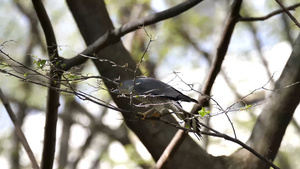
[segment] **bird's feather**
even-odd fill
[[[165,97],[175,101],[180,101],[193,102],[198,103],[198,101],[187,96],[182,93],[171,86],[165,83],[155,79],[151,78],[138,78],[135,80],[134,93],[140,95],[149,95],[161,97]],[[133,80],[131,83],[133,84]]]

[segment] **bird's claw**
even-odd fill
[[[136,118],[141,118],[139,119],[145,120],[147,113],[138,112],[136,115]]]
[[[143,112],[145,113],[139,112],[138,112],[136,116],[136,118],[141,118],[139,119],[145,120],[148,114],[148,112]],[[155,112],[150,115],[148,116],[151,117],[158,118],[162,115],[158,112]]]
[[[158,112],[154,112],[151,116],[151,117],[155,117],[158,118],[162,115]]]

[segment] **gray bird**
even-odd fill
[[[134,98],[140,101],[146,106],[150,105],[154,107],[147,112],[141,113],[145,119],[146,115],[154,109],[161,114],[166,112],[172,111],[177,117],[185,122],[185,126],[189,126],[189,128],[193,130],[199,139],[201,137],[200,126],[197,119],[191,114],[185,111],[180,104],[179,101],[182,101],[198,103],[198,101],[187,96],[182,93],[171,86],[165,83],[155,79],[151,78],[144,77],[142,78],[138,78],[130,80],[126,80],[120,83],[118,87],[117,91],[122,94],[130,94]],[[134,84],[135,81],[135,86]]]

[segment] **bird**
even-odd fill
[[[154,109],[160,114],[168,112],[171,110],[175,116],[186,123],[182,126],[186,128],[186,126],[196,134],[197,138],[201,138],[201,133],[200,129],[201,127],[197,118],[188,112],[185,111],[180,104],[179,101],[191,102],[198,103],[198,101],[185,95],[171,86],[161,81],[154,78],[146,77],[138,77],[138,78],[127,80],[125,80],[120,83],[115,91],[121,94],[130,95],[134,98],[140,101],[147,106],[151,105],[153,108],[143,113],[140,113],[144,119]]]

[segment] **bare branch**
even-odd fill
[[[282,13],[285,12],[284,9],[280,9],[276,10],[272,12],[265,16],[259,17],[242,17],[237,20],[239,21],[263,21],[270,18],[274,16]],[[287,10],[294,10],[298,7],[300,6],[300,3],[297,3],[295,4],[285,8]]]
[[[217,48],[217,51],[213,62],[209,73],[203,89],[203,94],[209,96],[213,85],[215,80],[221,69],[222,64],[226,54],[235,26],[238,21],[239,17],[240,19],[240,14],[239,14],[242,2],[242,0],[235,0],[232,5],[231,10],[231,12],[228,19],[222,35],[221,40]],[[206,106],[208,105],[208,101],[204,102],[203,102],[203,105],[195,105],[193,108],[192,113],[194,113],[201,109],[201,106]],[[202,103],[202,100],[201,102],[199,99],[199,103]]]
[[[247,142],[251,147],[255,148],[255,150],[272,161],[274,160],[277,154],[288,125],[289,125],[292,118],[299,103],[300,99],[300,86],[298,85],[300,81],[300,70],[299,68],[300,64],[299,60],[300,52],[299,48],[300,44],[300,37],[299,35],[294,43],[292,52],[281,75],[275,84],[275,90],[268,97],[273,99],[265,105],[257,119],[255,124],[252,130],[251,135]],[[268,168],[265,166],[259,160],[251,158],[250,153],[245,153],[243,158],[248,159],[246,163],[249,162],[255,166],[259,165],[263,168]],[[245,152],[236,152],[237,156],[241,153]]]
[[[10,60],[17,65],[4,65],[0,63],[4,68],[5,69],[0,69],[0,73],[6,74],[10,76],[14,77],[22,81],[23,82],[31,83],[37,85],[46,87],[51,89],[57,92],[62,92],[75,95],[82,100],[87,100],[104,107],[121,112],[125,112],[127,113],[131,111],[124,110],[112,105],[96,97],[80,91],[73,89],[71,84],[70,83],[70,82],[87,80],[90,79],[100,79],[114,84],[118,84],[117,82],[101,76],[85,76],[81,75],[80,77],[72,79],[67,78],[66,75],[63,75],[64,79],[59,79],[55,81],[62,83],[60,84],[66,87],[68,89],[62,89],[58,87],[52,86],[48,82],[41,80],[43,79],[38,79],[38,81],[32,79],[23,75],[25,74],[20,72],[13,73],[8,70],[5,70],[6,66],[11,68],[16,67],[20,67],[26,70],[27,70],[35,76],[39,76],[45,79],[51,81],[49,82],[56,80],[39,72],[21,63],[14,59],[9,55],[0,49],[0,54],[2,54],[8,58]],[[4,46],[8,41],[3,42],[0,46]],[[71,90],[66,90],[69,89]]]
[[[181,144],[187,136],[188,134],[183,130],[178,130],[177,132],[171,141],[166,148],[157,162],[155,168],[157,169],[161,169],[166,167],[167,163],[172,156],[180,146]]]
[[[105,34],[99,38],[92,44],[87,47],[82,53],[70,59],[65,60],[65,65],[63,68],[64,70],[68,70],[72,67],[83,63],[88,59],[80,55],[91,55],[98,52],[106,47],[119,41],[121,37],[125,35],[130,32],[134,31],[142,27],[154,24],[163,20],[165,20],[176,16],[186,11],[203,1],[204,0],[187,0],[189,1],[184,1],[184,2],[173,7],[158,13],[152,14],[144,18],[139,19],[134,21],[132,21],[120,27],[120,28],[109,31]]]
[[[58,60],[59,56],[57,48],[57,45],[55,36],[51,22],[44,7],[44,6],[40,0],[32,0],[33,5],[38,17],[45,35],[48,49],[48,54],[50,59],[54,60]]]
[[[56,81],[61,78],[62,71],[57,71],[56,67],[60,65],[60,60],[57,48],[57,45],[53,29],[49,18],[43,4],[40,0],[32,0],[34,7],[42,27],[44,31],[44,36],[45,34],[48,50],[49,58],[51,62],[50,73],[51,80],[50,81],[50,88],[48,88],[48,95],[46,115],[45,129],[44,136],[44,146],[43,150],[41,168],[44,169],[52,169],[54,158],[55,152],[56,132],[57,118],[59,103],[59,92],[52,89],[55,88],[60,89],[60,83]]]
[[[279,167],[278,167],[265,157],[257,152],[252,148],[246,144],[239,140],[235,138],[234,138],[222,133],[203,132],[202,133],[202,134],[216,137],[225,138],[223,139],[228,140],[238,144],[242,147],[246,149],[254,155],[263,161],[271,167],[273,167],[275,169],[279,169]]]
[[[1,89],[0,90],[0,98],[10,117],[15,127],[16,131],[17,134],[28,156],[32,164],[32,167],[35,169],[39,169],[39,167],[32,151],[22,130],[18,123],[17,118],[10,106],[8,101],[4,95]]]
[[[186,135],[183,133],[188,132],[194,132],[194,131],[188,128],[185,128],[175,123],[161,119],[159,116],[159,118],[155,117],[151,117],[146,119],[156,120],[175,127],[180,129],[176,134],[164,152],[163,155],[159,160],[163,160],[158,164],[157,163],[156,166],[161,167],[169,160],[168,158],[172,152],[173,151],[175,151],[171,149],[173,148],[177,149],[180,142],[182,142]],[[279,169],[278,167],[265,157],[264,156],[260,154],[252,148],[241,141],[239,139],[231,137],[225,134],[221,133],[214,129],[208,126],[203,123],[199,122],[200,125],[206,128],[212,132],[207,132],[201,131],[201,134],[216,137],[223,138],[226,140],[232,141],[232,142],[236,143],[250,152],[257,157],[263,161],[267,164],[275,169]],[[158,163],[160,161],[156,162]]]
[[[150,34],[149,35],[147,31],[143,26],[143,29],[149,39],[149,40],[146,47],[145,51],[144,51],[140,60],[136,66],[135,70],[134,71],[134,77],[136,77],[136,74],[138,70],[139,70],[141,65],[144,60],[145,56],[149,49],[150,45],[154,40]],[[134,85],[135,83],[135,78],[134,80]]]
[[[300,24],[297,20],[286,8],[282,3],[280,0],[275,0],[280,6],[284,11],[296,25],[300,28]]]
[[[122,112],[128,113],[131,111],[121,109],[112,105],[111,105],[107,103],[102,100],[99,99],[94,96],[90,95],[80,91],[70,90],[64,90],[59,88],[55,88],[47,84],[45,84],[41,82],[32,81],[32,80],[14,74],[6,71],[7,70],[0,69],[0,72],[14,77],[19,79],[23,82],[26,82],[49,88],[58,92],[62,92],[70,94],[74,94],[75,95],[82,100],[87,100],[104,107],[117,111]]]

